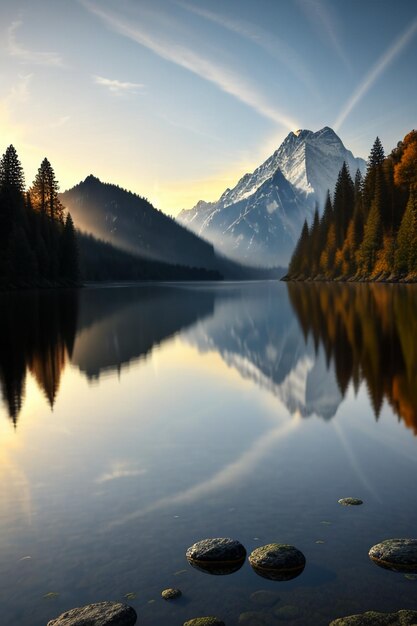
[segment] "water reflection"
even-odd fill
[[[334,370],[340,390],[343,396],[351,382],[357,390],[363,380],[366,384],[375,416],[377,420],[385,398],[394,412],[417,435],[417,388],[416,384],[417,364],[416,324],[417,316],[417,293],[413,286],[401,285],[360,284],[356,285],[336,284],[301,284],[288,283],[288,291],[291,303],[301,325],[306,341],[311,336],[317,353],[321,347],[324,351],[329,369]]]
[[[91,381],[98,381],[104,372],[120,372],[123,366],[148,355],[165,340],[181,332],[181,339],[204,353],[215,352],[244,379],[251,380],[281,401],[291,414],[306,417],[315,415],[329,421],[336,413],[350,384],[357,390],[362,382],[366,383],[374,413],[377,419],[385,398],[408,427],[417,433],[417,345],[414,339],[415,321],[417,317],[417,291],[411,286],[401,285],[292,284],[261,284],[143,286],[134,288],[88,289],[79,291],[39,292],[3,295],[0,299],[0,382],[3,398],[10,418],[16,424],[25,394],[26,374],[30,371],[52,407],[58,394],[62,372],[69,362]]]
[[[62,373],[65,365],[72,355],[77,325],[78,305],[78,294],[70,290],[63,292],[43,292],[2,295],[0,302],[0,382],[2,395],[10,417],[16,426],[25,393],[25,386],[27,371],[31,372],[52,407],[58,392]]]
[[[3,294],[0,299],[0,382],[3,399],[10,418],[16,426],[25,395],[25,383],[28,370],[33,375],[52,409],[58,393],[62,374],[67,364],[71,363],[76,366],[90,379],[98,379],[103,371],[114,370],[120,371],[121,367],[135,359],[148,355],[154,347],[198,319],[213,312],[214,295],[208,292],[197,295],[188,289],[156,287],[75,290],[34,292]]]

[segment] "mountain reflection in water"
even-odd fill
[[[290,412],[306,417],[316,415],[328,421],[334,416],[351,383],[356,391],[365,381],[376,419],[385,398],[409,429],[417,434],[417,346],[414,340],[417,311],[417,291],[413,286],[387,285],[305,284],[242,283],[217,285],[161,285],[14,294],[2,295],[0,299],[0,382],[3,399],[10,417],[16,425],[25,394],[25,382],[28,371],[33,375],[52,408],[59,391],[60,381],[66,365],[70,363],[90,380],[99,380],[103,372],[119,372],[125,364],[147,356],[162,342],[181,333],[181,340],[195,347],[201,352],[215,352],[244,379],[251,380],[284,403]]]

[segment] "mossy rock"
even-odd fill
[[[378,565],[386,569],[398,572],[404,572],[417,573],[417,539],[388,539],[372,547],[369,552],[369,557]]]
[[[281,581],[290,580],[301,574],[304,569],[306,561],[303,553],[292,545],[273,543],[255,549],[249,556],[249,562],[256,573],[261,576],[268,579]]]
[[[350,497],[346,497],[338,500],[338,503],[344,506],[358,506],[363,504],[363,501],[357,498]]]
[[[187,549],[186,553],[186,557],[189,563],[197,569],[206,573],[218,575],[230,574],[238,570],[243,564],[246,558],[246,551],[243,545],[239,541],[229,538],[212,538],[197,542]]]
[[[200,617],[194,618],[184,623],[183,626],[225,626],[224,622],[216,617],[212,616],[208,616],[206,617]]]
[[[133,608],[127,605],[114,602],[101,602],[96,604],[92,604],[70,610],[62,614],[57,618],[48,622],[48,626],[80,626],[81,624],[85,626],[133,626],[137,620],[137,615]]]
[[[182,593],[179,589],[171,588],[170,588],[163,590],[161,593],[162,598],[166,600],[173,600],[178,598],[181,597]]]
[[[417,622],[417,611],[401,610],[396,613],[381,613],[373,611],[355,615],[340,618],[331,622],[329,626],[414,626]]]

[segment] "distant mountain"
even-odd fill
[[[267,266],[287,264],[299,235],[304,219],[311,219],[316,202],[321,209],[328,189],[332,194],[342,163],[346,161],[353,176],[358,168],[364,173],[366,163],[346,149],[341,140],[331,128],[325,127],[319,131],[301,130],[289,134],[276,152],[252,173],[244,175],[233,189],[227,189],[217,202],[209,203],[201,201],[192,209],[182,211],[177,218],[179,222],[214,244],[219,251],[240,262]]]
[[[175,264],[213,269],[217,263],[213,245],[206,242],[170,217],[155,208],[146,199],[112,184],[103,183],[97,178],[91,175],[82,182],[60,195],[60,199],[71,214],[76,225],[80,229],[129,252],[139,254],[143,257]]]

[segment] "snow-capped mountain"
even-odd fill
[[[237,260],[256,265],[275,265],[287,263],[298,238],[304,219],[310,220],[316,204],[322,208],[327,191],[333,192],[339,171],[345,161],[354,177],[357,169],[365,170],[365,160],[354,157],[351,151],[347,150],[338,136],[331,128],[325,127],[319,131],[301,130],[289,134],[276,152],[252,173],[244,175],[233,189],[227,189],[217,202],[209,203],[201,201],[192,209],[182,211],[177,218],[180,222],[214,244],[220,251]]]

